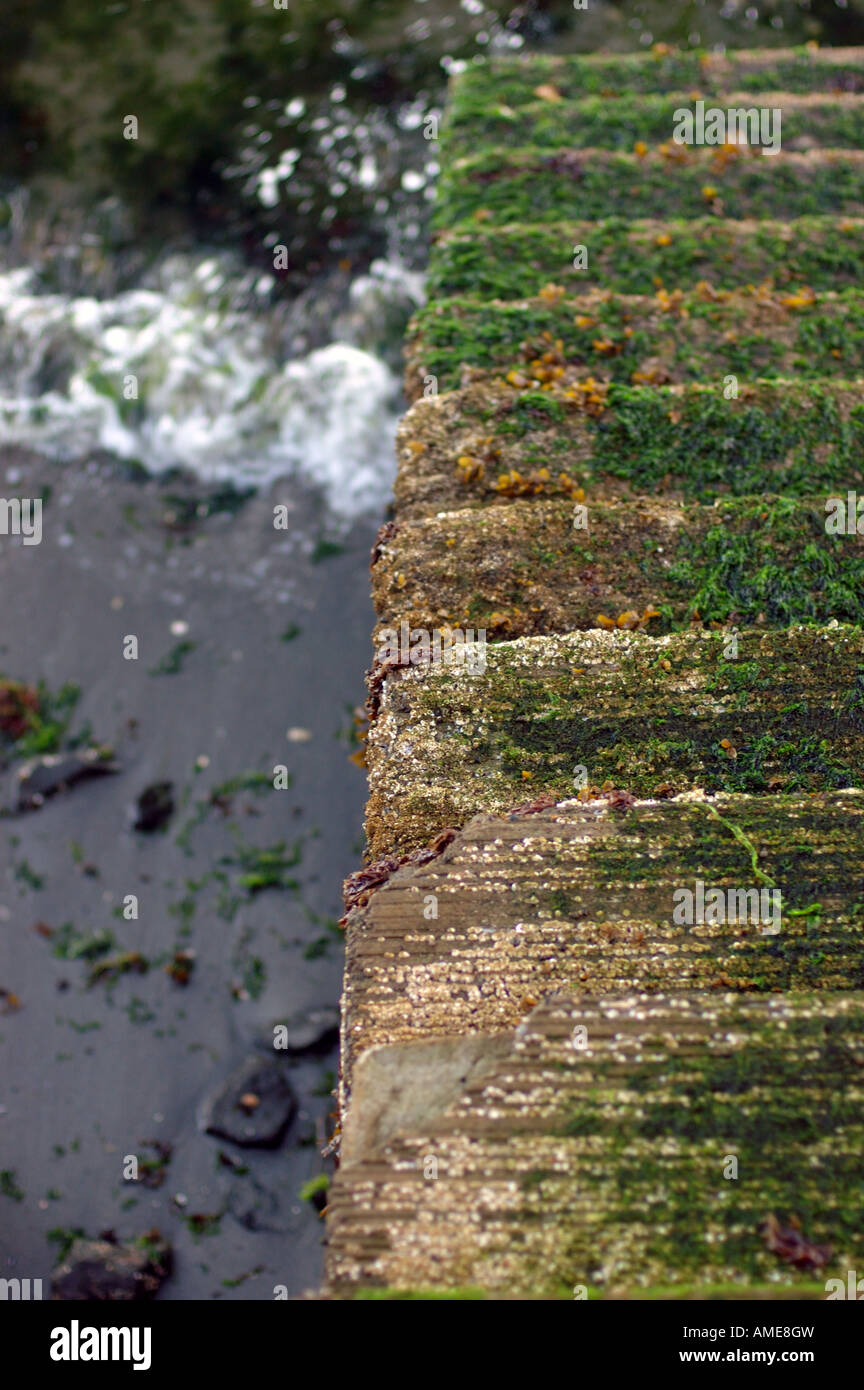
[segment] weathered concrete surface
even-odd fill
[[[864,997],[860,994],[783,995],[756,1000],[717,994],[643,996],[636,991],[610,998],[550,996],[508,1034],[509,1054],[501,1058],[498,1038],[488,1071],[454,1086],[450,1108],[431,1112],[341,1168],[329,1203],[331,1293],[349,1297],[384,1290],[480,1288],[493,1298],[571,1299],[580,1285],[590,1297],[671,1287],[673,1296],[787,1288],[817,1297],[828,1275],[861,1265],[864,1192],[860,1182],[860,1152],[864,1131]],[[404,1089],[421,1084],[426,1073],[419,1046],[412,1064],[402,1048]],[[370,1070],[386,1050],[369,1054]]]

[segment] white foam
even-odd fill
[[[389,495],[395,470],[393,440],[401,403],[397,376],[382,359],[346,341],[337,341],[290,361],[279,357],[271,315],[246,307],[255,297],[234,294],[229,269],[213,257],[195,262],[177,257],[165,266],[159,288],[130,290],[106,300],[38,293],[31,271],[0,272],[0,442],[27,445],[65,462],[102,447],[157,474],[175,466],[189,469],[204,481],[232,481],[238,486],[261,485],[283,476],[297,476],[320,485],[332,513],[343,518],[382,509]],[[360,278],[351,305],[368,300],[380,314],[382,294],[418,296],[418,285],[385,263],[373,280]],[[137,378],[137,399],[126,399],[131,378]]]

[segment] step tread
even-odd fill
[[[480,151],[447,164],[439,180],[432,221],[433,229],[450,228],[473,220],[493,225],[532,220],[578,218],[583,220],[616,215],[639,217],[662,217],[672,205],[680,217],[696,217],[711,212],[724,217],[798,217],[809,214],[861,215],[864,210],[864,151],[826,148],[804,152],[781,151],[769,158],[756,148],[739,151],[669,145],[664,149],[649,149],[643,154],[594,148],[549,150],[537,148]]]
[[[360,900],[348,913],[343,1072],[347,1091],[357,1058],[371,1047],[421,1041],[447,1034],[472,1035],[517,1026],[527,999],[563,989],[602,995],[631,987],[646,991],[729,989],[766,994],[779,989],[864,988],[864,907],[860,900],[864,793],[849,790],[804,797],[722,794],[708,802],[691,797],[637,802],[629,809],[600,798],[583,803],[572,800],[528,814],[474,816],[439,854],[400,868],[374,893],[346,884],[348,901]],[[676,923],[677,889],[689,889],[697,917],[696,887],[770,891],[753,870],[749,851],[729,826],[756,847],[758,869],[781,891],[779,932],[762,934],[756,921]],[[819,912],[788,914],[818,904]]]
[[[463,298],[435,301],[414,315],[407,335],[405,385],[410,400],[418,399],[434,377],[439,393],[459,386],[466,367],[517,375],[516,384],[587,378],[645,384],[691,381],[708,382],[732,375],[747,380],[770,377],[858,376],[864,368],[864,293],[855,288],[836,292],[780,292],[765,285],[725,291],[703,284],[691,289],[637,296],[594,290],[570,297],[562,288],[536,298],[501,302]]]
[[[729,49],[723,54],[676,50],[663,46],[664,52],[610,54],[503,56],[469,66],[451,80],[451,101],[458,102],[465,92],[513,105],[532,100],[537,85],[554,85],[562,97],[641,91],[646,93],[679,90],[726,91],[734,85],[740,90],[780,89],[799,91],[864,91],[864,47],[815,48],[804,46],[781,49]]]
[[[724,386],[697,384],[651,387],[544,384],[544,389],[523,390],[489,374],[477,373],[468,387],[418,400],[402,420],[397,435],[396,516],[401,520],[474,506],[509,505],[519,496],[574,498],[582,488],[588,501],[650,492],[713,502],[719,494],[753,494],[765,487],[787,494],[806,494],[818,489],[854,488],[864,477],[864,383],[830,379],[740,382],[737,397],[726,397]]]
[[[619,148],[632,151],[636,141],[651,144],[673,140],[676,111],[696,111],[694,92],[681,92],[620,95],[612,105],[606,97],[596,96],[553,102],[535,99],[516,108],[490,103],[485,94],[474,100],[469,92],[451,106],[441,137],[441,154],[448,162],[473,153],[488,142],[510,142],[514,136],[521,147],[550,148]],[[766,142],[778,134],[783,150],[806,150],[821,146],[860,149],[864,132],[864,93],[826,94],[767,91],[758,93],[734,92],[706,100],[704,110],[757,112],[754,125],[735,115],[736,130],[740,118],[743,130],[757,144],[762,133],[760,111],[768,111],[765,127]],[[780,124],[777,128],[775,112],[779,112]]]
[[[590,787],[617,787],[638,796],[671,795],[699,788],[709,791],[814,791],[864,785],[864,634],[860,628],[832,624],[825,628],[800,626],[781,630],[742,629],[731,646],[728,632],[701,629],[654,638],[641,632],[592,630],[560,636],[529,637],[467,649],[468,661],[447,660],[406,667],[378,666],[370,679],[372,722],[366,744],[370,791],[366,824],[371,858],[414,850],[448,827],[459,827],[480,810],[499,814],[542,794],[572,795],[575,768],[583,766]]]
[[[567,500],[516,500],[509,506],[457,511],[391,526],[378,546],[371,574],[377,625],[374,641],[380,645],[388,628],[434,629],[443,627],[484,629],[489,640],[604,626],[623,617],[627,626],[656,609],[655,617],[641,623],[655,634],[694,622],[781,626],[797,622],[857,621],[864,608],[864,536],[826,533],[825,494],[817,498],[746,497],[709,505],[645,498],[617,502],[589,501],[583,513]]]
[[[864,281],[864,219],[817,215],[788,221],[707,217],[688,219],[610,219],[598,221],[524,222],[484,230],[481,224],[440,233],[431,251],[427,289],[429,299],[460,297],[519,300],[534,297],[547,285],[566,286],[573,295],[595,287],[630,294],[653,294],[661,285],[670,290],[703,280],[721,290],[769,281],[779,286],[827,291],[856,287]],[[585,246],[587,266],[573,269],[574,248]]]

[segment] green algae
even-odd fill
[[[578,1165],[582,1183],[600,1193],[614,1192],[604,1224],[649,1223],[644,1258],[670,1261],[682,1277],[700,1272],[716,1257],[717,1227],[723,1242],[723,1258],[752,1279],[765,1272],[766,1256],[757,1227],[768,1212],[793,1215],[810,1238],[852,1249],[859,1242],[864,1203],[857,1149],[864,1134],[864,1098],[860,1089],[861,1043],[860,1018],[825,1015],[814,998],[813,1011],[777,1020],[756,1020],[743,1008],[724,1017],[727,1042],[681,1056],[672,1052],[628,1065],[624,1119],[615,1078],[584,1093],[562,1131],[572,1137],[602,1144],[603,1168]],[[730,1154],[738,1159],[738,1178],[723,1180],[723,1160]],[[804,1171],[812,1153],[817,1181],[805,1180]],[[709,1214],[713,1229],[709,1240],[704,1219]]]
[[[386,718],[374,724],[367,747],[373,778],[367,825],[378,855],[427,842],[430,836],[481,809],[499,812],[540,793],[573,796],[573,766],[584,765],[590,786],[623,788],[638,797],[665,796],[697,788],[710,792],[808,792],[864,785],[864,720],[856,700],[864,663],[864,642],[859,628],[839,627],[741,633],[739,659],[726,658],[724,632],[678,634],[659,639],[636,633],[582,633],[563,638],[532,638],[488,647],[485,678],[458,676],[449,668],[393,681]],[[412,750],[389,758],[384,750],[396,726]]]

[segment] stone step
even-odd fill
[[[774,89],[794,93],[823,92],[831,93],[864,92],[864,47],[727,50],[724,54],[682,51],[661,45],[654,52],[580,55],[532,55],[528,57],[496,58],[487,63],[471,65],[451,79],[450,103],[455,106],[468,99],[495,105],[520,106],[537,100],[536,88],[553,88],[546,98],[580,99],[590,95],[609,96],[685,91],[705,96],[731,91],[763,92]]]
[[[594,96],[574,101],[535,100],[515,108],[502,103],[490,103],[486,94],[476,95],[468,87],[450,109],[441,140],[441,156],[448,161],[475,154],[480,148],[518,146],[547,150],[598,148],[633,151],[634,145],[670,143],[676,130],[682,139],[689,135],[699,145],[709,136],[713,147],[735,142],[794,151],[822,147],[860,149],[864,141],[864,94],[792,94],[780,91],[722,94],[697,105],[692,92],[644,95],[624,93],[612,102],[606,97]],[[679,113],[691,112],[694,123],[691,130]],[[723,120],[710,112],[723,111]]]
[[[786,626],[796,623],[856,622],[864,610],[864,535],[827,534],[825,498],[800,499],[759,496],[725,500],[713,506],[647,499],[615,503],[588,501],[576,527],[570,501],[515,501],[509,506],[456,511],[391,527],[377,548],[371,574],[377,618],[376,646],[387,640],[387,629],[479,628],[492,640],[620,625],[648,627],[655,634],[686,627],[692,623]]]
[[[651,294],[664,285],[669,291],[702,280],[719,289],[769,282],[786,289],[838,290],[858,287],[864,279],[864,219],[816,216],[787,221],[739,221],[708,216],[686,220],[614,219],[597,222],[529,223],[486,229],[481,225],[440,236],[432,249],[427,284],[429,300],[456,296],[509,300],[533,297],[548,286],[565,286],[571,295],[596,288],[628,294]],[[587,265],[574,269],[574,247],[586,248]]]
[[[454,648],[450,657],[407,668],[379,665],[370,678],[371,725],[366,743],[370,790],[366,822],[371,859],[412,851],[449,827],[459,827],[480,810],[499,814],[541,795],[571,796],[575,787],[614,787],[640,797],[670,795],[700,788],[708,791],[803,792],[864,785],[864,636],[860,628],[830,624],[827,628],[743,629],[737,636],[700,629],[655,638],[638,631],[592,631]]]
[[[396,512],[400,521],[473,506],[509,505],[518,497],[555,497],[589,502],[641,493],[670,494],[710,503],[720,494],[756,494],[764,489],[797,495],[852,490],[864,479],[864,383],[823,380],[739,382],[738,397],[727,399],[723,386],[643,387],[545,382],[542,389],[521,389],[485,376],[462,389],[418,400],[401,422],[397,442]]]
[[[516,1027],[529,1000],[559,989],[600,995],[632,987],[643,991],[823,989],[864,988],[864,904],[861,879],[864,796],[859,790],[804,796],[720,794],[710,801],[689,796],[617,806],[615,800],[569,801],[528,814],[474,816],[442,851],[420,864],[407,863],[347,915],[346,985],[343,1000],[343,1074],[347,1096],[356,1062],[370,1047],[425,1041],[446,1034],[472,1035]]]
[[[466,367],[515,374],[507,379],[522,387],[595,377],[639,385],[694,381],[704,383],[734,375],[736,386],[762,377],[817,376],[856,377],[864,368],[864,294],[857,290],[820,294],[775,292],[766,287],[716,292],[706,285],[686,292],[659,290],[656,296],[624,296],[596,290],[570,299],[563,293],[503,303],[469,299],[436,300],[413,318],[406,346],[406,392],[413,401],[432,385],[439,393],[462,385]]]
[[[490,225],[569,219],[589,220],[619,216],[637,218],[663,217],[673,210],[678,217],[700,217],[710,213],[727,218],[794,218],[815,214],[860,216],[864,210],[864,151],[822,149],[805,153],[782,152],[767,158],[757,148],[734,151],[670,146],[666,151],[650,150],[642,154],[593,149],[548,151],[528,148],[484,151],[447,165],[439,180],[432,227],[449,230],[471,220]]]
[[[864,1130],[864,996],[860,993],[795,993],[756,999],[721,993],[647,995],[633,990],[607,997],[551,995],[529,1011],[515,1030],[476,1038],[377,1048],[360,1060],[346,1122],[343,1160],[328,1198],[327,1284],[334,1297],[381,1296],[411,1290],[454,1296],[533,1299],[776,1296],[778,1292],[825,1298],[833,1277],[846,1289],[848,1270],[861,1269],[864,1189],[859,1179]]]

